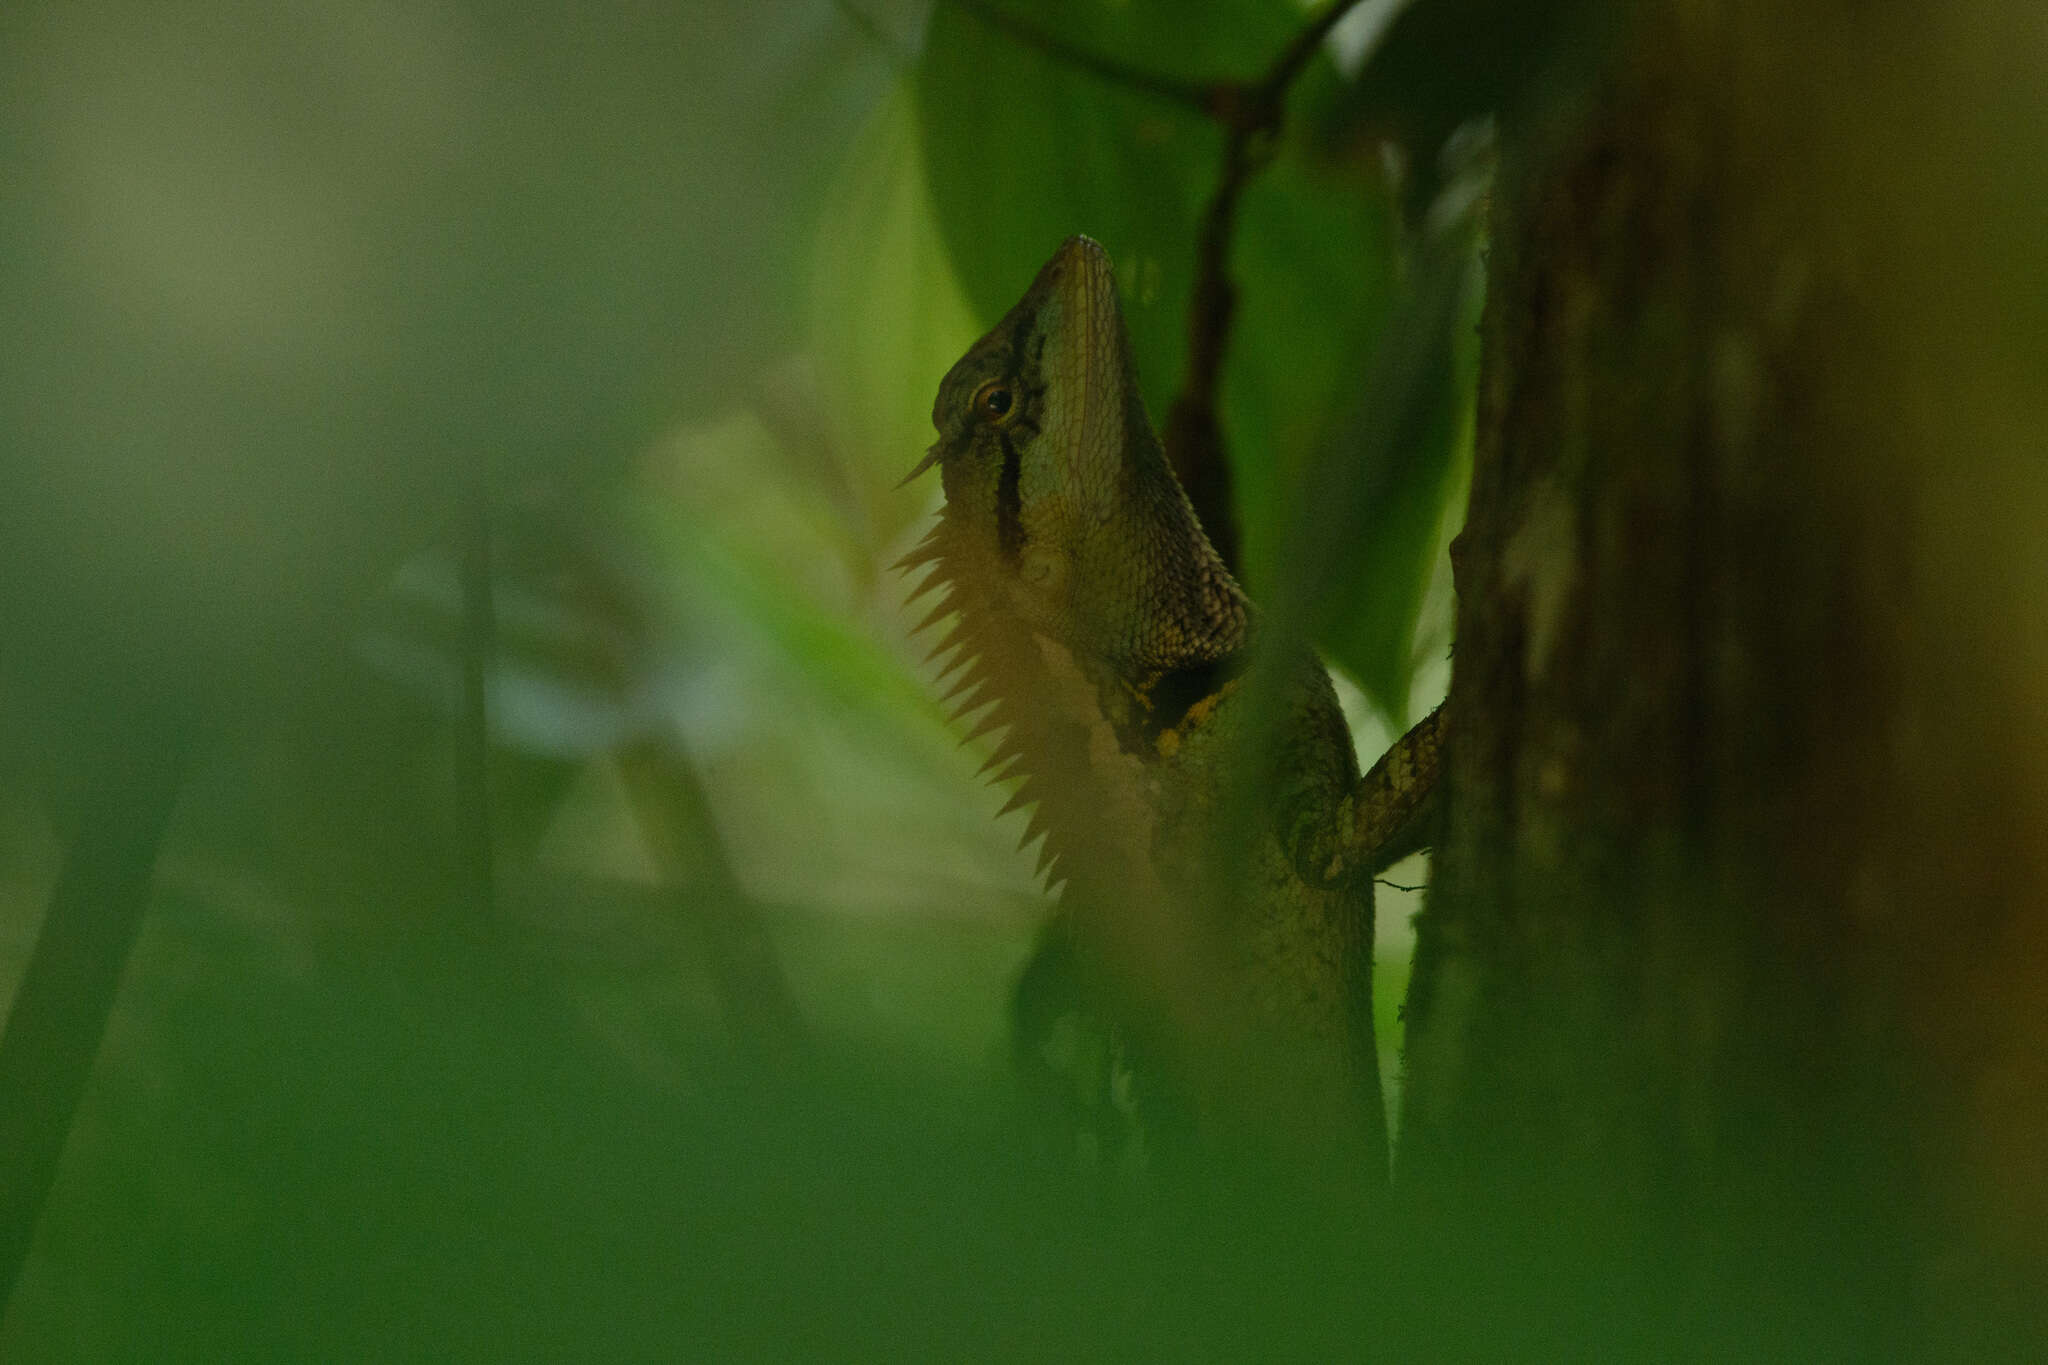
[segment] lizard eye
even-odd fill
[[[1014,395],[1009,385],[1001,381],[989,381],[976,390],[971,400],[971,409],[975,416],[986,422],[999,425],[1007,421],[1016,409]]]

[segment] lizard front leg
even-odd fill
[[[1293,832],[1289,845],[1298,874],[1311,884],[1328,888],[1360,876],[1371,876],[1432,843],[1438,804],[1436,800],[1446,729],[1444,709],[1440,704],[1394,743],[1343,798],[1333,821],[1306,821]]]

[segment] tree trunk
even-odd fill
[[[1475,1345],[1534,1335],[1673,1358],[2004,1358],[2040,1348],[2048,1230],[2048,460],[2043,454],[2048,30],[2032,5],[1656,0],[1566,129],[1507,140],[1493,216],[1480,429],[1469,520],[1456,555],[1460,600],[1443,834],[1412,987],[1400,1173],[1426,1266]]]

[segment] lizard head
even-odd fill
[[[912,476],[937,463],[945,489],[949,571],[956,580],[971,578],[1023,621],[1070,647],[1132,671],[1176,666],[1190,655],[1226,652],[1238,643],[1244,621],[1242,599],[1193,516],[1143,408],[1109,257],[1095,241],[1075,235],[1060,246],[1015,307],[956,363],[940,385],[932,416],[939,438]]]

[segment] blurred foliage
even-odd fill
[[[218,0],[191,12],[133,3],[12,5],[0,72],[15,99],[0,135],[8,173],[0,204],[0,445],[7,449],[9,495],[0,501],[0,605],[12,646],[6,668],[44,709],[168,688],[275,695],[284,660],[346,640],[348,613],[398,556],[436,536],[469,488],[588,482],[612,473],[679,415],[716,410],[799,335],[804,297],[799,262],[817,201],[853,128],[888,76],[873,42],[824,0],[761,6],[604,7],[547,14],[479,1],[398,8],[368,3],[300,10]]]
[[[1006,995],[1045,906],[1009,820],[940,716],[889,565],[918,535],[935,490],[895,486],[926,445],[937,379],[1068,232],[1097,235],[1117,259],[1150,408],[1162,415],[1182,370],[1195,222],[1217,178],[1217,132],[1195,114],[1074,71],[949,5],[807,1],[541,12],[477,1],[291,9],[221,0],[196,8],[14,6],[0,68],[12,91],[0,216],[0,985],[19,971],[105,717],[176,696],[205,740],[165,848],[156,903],[31,1270],[0,1335],[7,1359],[707,1355],[968,1344],[986,1319],[1040,1350],[1034,1291],[1095,1303],[1137,1342],[1194,1341],[1219,1310],[1192,1293],[1144,1306],[1171,1270],[1236,1265],[1229,1215],[1179,1261],[1127,1225],[1051,1228],[1091,1192],[1024,1152],[1006,1092]],[[1305,111],[1247,192],[1232,268],[1242,292],[1221,401],[1256,589],[1316,593],[1315,630],[1375,705],[1345,691],[1365,751],[1404,713],[1420,635],[1439,690],[1447,539],[1466,440],[1470,350],[1451,332],[1392,335],[1422,271],[1377,154],[1333,131],[1351,77],[1319,56],[1296,95]],[[492,509],[500,644],[489,675],[504,922],[465,928],[451,912],[449,734],[457,687],[459,509],[474,497]],[[1253,74],[1302,21],[1291,2],[1203,10],[1141,1],[1034,6],[1032,19],[1135,66],[1191,77]],[[702,925],[728,908],[763,922],[831,1080],[806,1091],[736,1061]],[[734,887],[658,864],[613,755],[647,738],[673,746],[701,782]],[[1428,397],[1402,448],[1369,448],[1358,405],[1389,347],[1410,351]],[[1390,469],[1337,503],[1324,578],[1297,581],[1302,509],[1350,461]],[[1395,1063],[1406,909],[1382,897],[1381,1041]],[[876,1301],[923,1273],[938,1304]],[[1296,1288],[1247,1290],[1278,1315]]]

